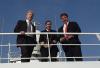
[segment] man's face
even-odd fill
[[[28,12],[26,15],[26,18],[30,21],[32,21],[33,17],[33,13],[32,12]]]
[[[45,26],[47,30],[51,30],[51,22],[47,22]]]
[[[62,16],[61,19],[63,23],[67,23],[68,21],[68,17],[66,16]]]

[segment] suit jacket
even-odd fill
[[[49,43],[52,44],[53,44],[53,40],[55,40],[57,43],[57,35],[53,34],[48,34],[49,39]],[[47,43],[48,42],[46,33],[45,35],[41,34],[40,37],[39,42],[43,42]],[[50,32],[57,32],[54,30],[50,30]],[[47,30],[43,30],[42,32],[47,32]]]
[[[50,44],[56,44],[57,43],[57,40],[58,39],[56,34],[48,34],[49,42]],[[42,34],[40,35],[39,42],[45,42],[47,44],[48,43],[47,35],[46,34]],[[57,48],[57,45],[53,45],[49,47],[52,48],[53,51],[58,52],[58,48]],[[55,30],[50,30],[50,32],[57,32]],[[42,32],[47,32],[47,30],[44,30]],[[53,42],[54,39],[56,41],[56,43]],[[48,48],[45,48],[45,49],[48,49]],[[44,46],[43,49],[44,49]],[[42,47],[41,47],[42,48]]]
[[[18,24],[15,26],[14,32],[18,32],[19,33],[21,31],[27,32],[27,22],[22,20],[20,20],[16,23]],[[25,42],[25,40],[27,36],[25,35],[18,35],[17,38],[17,44],[24,44]],[[34,41],[35,44],[36,42],[36,35],[32,35],[34,36],[32,37]],[[33,27],[33,31],[34,33],[36,29],[34,25],[32,25]]]
[[[81,30],[79,26],[76,22],[69,22],[67,29],[67,32],[69,32],[76,33],[74,32],[80,33],[81,31]],[[80,44],[81,43],[78,37],[78,35],[74,35],[74,37],[68,40],[65,40],[62,42],[61,43],[67,44],[65,43],[70,44]],[[58,32],[63,32],[63,26],[61,26],[58,30]],[[63,33],[62,35],[58,35],[58,36],[60,42],[60,38],[65,36],[63,35]]]

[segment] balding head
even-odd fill
[[[29,19],[27,20],[32,21],[33,17],[33,11],[32,10],[28,10],[26,14],[26,19]]]

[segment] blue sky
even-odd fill
[[[0,0],[0,32],[13,32],[14,26],[15,28],[16,22],[20,19],[25,19],[25,13],[28,9],[32,9],[35,15],[34,19],[36,22],[41,24],[41,26],[37,28],[40,28],[38,29],[43,30],[44,24],[44,22],[48,19],[52,20],[53,24],[53,26],[52,28],[56,30],[57,29],[62,25],[61,21],[59,17],[60,13],[65,12],[67,12],[69,15],[69,20],[72,21],[77,21],[83,33],[84,32],[100,32],[100,28],[99,30],[100,24],[100,0]],[[88,56],[92,55],[95,56],[100,56],[100,46],[82,46],[82,50],[83,56]],[[100,43],[100,41],[98,41],[95,35],[81,35],[80,38],[81,42],[84,43]],[[3,39],[2,44],[8,44],[8,42],[15,43],[16,43],[15,41],[16,37],[14,36],[3,36]],[[2,54],[2,57],[7,57],[7,51],[8,53],[7,47],[1,47],[4,49],[1,51],[5,52]],[[2,38],[0,35],[0,42]]]

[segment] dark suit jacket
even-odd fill
[[[49,39],[49,43],[52,44],[53,44],[53,40],[57,41],[57,35],[53,34],[48,34]],[[47,43],[48,42],[46,33],[45,35],[42,35],[41,33],[40,37],[39,42],[46,42]],[[50,32],[57,32],[55,30],[51,30]],[[47,32],[47,30],[43,30],[42,32]]]
[[[80,27],[79,26],[76,22],[69,22],[67,30],[69,31],[67,32],[69,32],[76,33],[74,32],[80,33],[81,31]],[[74,35],[74,37],[66,41],[66,40],[62,42],[60,42],[65,44],[67,43],[68,44],[80,44],[81,43],[78,37],[78,35]],[[61,26],[58,30],[58,32],[63,32],[63,26]],[[63,33],[62,35],[58,35],[59,41],[61,37],[64,37]]]
[[[21,31],[27,32],[27,22],[22,20],[20,20],[16,23],[18,24],[15,26],[14,32],[18,32],[19,33]],[[24,44],[25,43],[26,35],[18,35],[17,38],[17,44]],[[34,41],[35,44],[36,42],[36,35],[32,35],[34,36],[32,37]],[[33,27],[33,32],[35,32],[35,30],[36,30],[34,25],[32,25]]]
[[[56,44],[57,43],[57,39],[58,39],[56,34],[48,34],[49,42],[50,44]],[[47,45],[48,42],[46,33],[45,35],[43,35],[41,33],[40,37],[39,42],[45,42]],[[55,46],[50,46],[54,48],[53,52],[54,51],[58,51],[57,45],[53,45]],[[51,30],[50,32],[57,32],[55,30]],[[47,32],[47,30],[43,30],[42,32]],[[56,42],[56,43],[53,42],[54,39]],[[48,49],[48,48],[47,47],[47,49]]]

